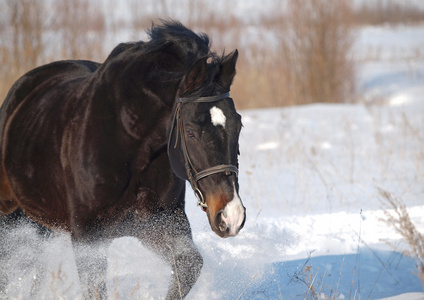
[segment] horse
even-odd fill
[[[21,218],[28,218],[43,228],[70,234],[83,295],[87,299],[107,297],[106,280],[107,259],[103,245],[118,237],[133,236],[167,262],[173,271],[166,299],[182,299],[188,294],[201,272],[203,260],[193,241],[190,225],[185,212],[185,181],[190,182],[201,209],[205,211],[212,231],[222,238],[236,236],[245,223],[246,212],[239,195],[238,172],[238,141],[242,123],[229,92],[236,72],[237,50],[227,55],[218,55],[210,50],[210,40],[206,34],[197,34],[175,21],[164,21],[148,30],[149,40],[119,44],[102,63],[79,60],[57,61],[34,69],[22,76],[11,88],[0,110],[0,227],[7,228]],[[7,278],[0,272],[0,291],[7,291]],[[87,250],[95,253],[95,259],[87,260]]]

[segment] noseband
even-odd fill
[[[188,179],[198,201],[198,205],[205,209],[207,208],[206,201],[198,186],[198,181],[206,177],[214,174],[224,172],[228,177],[233,172],[238,177],[238,169],[235,165],[225,164],[218,165],[198,172],[194,167],[190,159],[186,143],[186,135],[184,123],[181,117],[181,107],[183,103],[208,103],[217,102],[227,98],[231,95],[228,92],[217,96],[193,98],[177,98],[177,104],[173,118],[172,128],[169,135],[168,146],[168,155],[172,136],[175,125],[177,126],[176,133],[176,138],[174,148],[176,148],[180,136],[181,142],[181,146],[185,162],[185,167]]]

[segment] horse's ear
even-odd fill
[[[181,95],[193,91],[199,88],[205,80],[206,75],[207,59],[208,58],[204,58],[197,60],[192,66],[183,78],[182,83],[181,81],[179,93]]]
[[[238,57],[238,50],[236,49],[224,58],[222,63],[221,72],[219,79],[219,83],[224,87],[229,89],[236,74],[236,64]]]

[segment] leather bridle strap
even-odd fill
[[[238,169],[236,166],[228,164],[222,164],[197,172],[190,159],[186,143],[186,134],[184,124],[180,113],[182,103],[207,103],[216,102],[227,98],[231,95],[228,92],[223,94],[215,96],[205,97],[177,98],[177,106],[173,117],[173,121],[168,143],[168,152],[174,128],[176,123],[177,128],[176,133],[177,134],[174,146],[176,148],[180,136],[181,142],[181,146],[185,162],[185,167],[188,179],[198,200],[198,205],[205,209],[208,208],[204,197],[198,186],[198,181],[208,176],[223,172],[228,176],[233,173],[238,177]]]
[[[236,174],[237,177],[238,175],[238,168],[233,165],[217,165],[219,166],[212,167],[202,171],[196,173],[194,176],[195,181],[199,181],[200,179],[204,178],[213,174],[224,172],[225,172],[226,175],[230,175],[231,173],[232,172]]]
[[[203,103],[207,103],[216,102],[230,97],[230,93],[229,92],[214,96],[202,97],[195,97],[181,98],[177,98],[177,103],[185,103],[190,102]]]

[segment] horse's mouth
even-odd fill
[[[238,235],[240,231],[243,227],[245,222],[245,213],[241,224],[239,225],[233,225],[230,223],[226,223],[226,218],[222,216],[223,211],[222,210],[217,213],[214,218],[211,218],[210,212],[207,208],[204,210],[207,214],[208,218],[212,231],[220,237],[223,238],[234,237]]]

